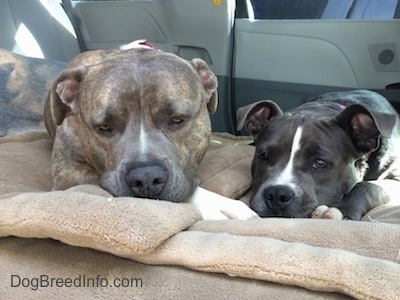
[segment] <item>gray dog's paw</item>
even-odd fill
[[[311,218],[318,219],[324,219],[339,220],[343,220],[343,215],[341,211],[337,208],[333,207],[329,207],[325,205],[320,205],[314,210],[311,216]]]

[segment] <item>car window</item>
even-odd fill
[[[400,13],[399,0],[243,0],[247,5],[238,5],[238,7],[247,7],[247,18],[253,19],[332,19],[379,19],[384,20],[389,19],[396,19],[400,17]],[[239,17],[245,17],[246,14],[239,13]]]

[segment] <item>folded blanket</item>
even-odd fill
[[[399,217],[400,207],[386,207],[371,211],[365,219],[374,222],[337,221],[302,219],[279,219],[275,218],[244,221],[202,221],[197,211],[191,205],[126,197],[115,198],[97,186],[83,185],[64,191],[51,191],[50,162],[51,142],[44,133],[28,133],[23,135],[0,138],[0,237],[14,236],[28,238],[51,238],[69,245],[95,249],[146,264],[182,266],[194,270],[278,283],[282,285],[302,287],[314,291],[336,292],[360,299],[394,299],[400,295],[400,267],[399,263],[400,235]],[[210,148],[198,172],[203,186],[229,197],[240,197],[250,186],[250,163],[254,148],[248,145],[249,139],[214,134]]]

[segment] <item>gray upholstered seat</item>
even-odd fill
[[[41,0],[5,0],[0,2],[0,47],[16,53],[34,57],[39,57],[61,61],[68,61],[81,52],[79,46],[72,24],[57,0],[39,1]]]

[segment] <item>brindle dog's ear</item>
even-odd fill
[[[66,116],[70,114],[77,113],[78,109],[78,96],[80,88],[81,82],[87,71],[85,67],[80,67],[78,68],[66,69],[59,74],[57,78],[53,84],[51,89],[49,93],[49,98],[51,113],[54,121],[56,125],[60,125]]]
[[[237,126],[238,131],[245,128],[255,139],[259,133],[264,125],[268,123],[271,118],[277,116],[281,116],[283,113],[279,106],[274,102],[270,100],[262,100],[252,104],[238,108],[236,112]]]
[[[201,59],[196,58],[191,61],[192,65],[199,75],[202,83],[208,95],[209,99],[207,105],[209,113],[212,114],[216,111],[218,104],[218,95],[217,91],[218,83],[217,78],[213,72],[209,68],[206,62]]]
[[[333,119],[338,125],[347,131],[356,149],[364,153],[372,152],[378,149],[380,145],[380,137],[389,138],[396,123],[396,116],[390,114],[368,109],[363,106],[358,104],[354,104],[346,108]]]

